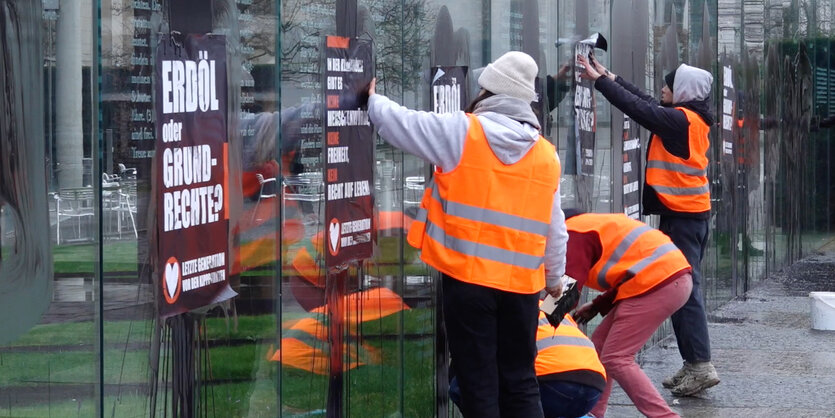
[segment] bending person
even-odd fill
[[[708,99],[713,78],[709,72],[683,64],[664,77],[660,103],[620,77],[610,72],[595,60],[590,64],[586,58],[578,56],[578,62],[586,67],[581,77],[595,80],[595,87],[616,107],[652,133],[648,147],[643,200],[644,215],[659,214],[660,220],[659,229],[668,235],[685,256],[692,267],[693,291],[687,302],[671,319],[683,365],[681,369],[662,383],[677,396],[689,396],[720,383],[718,375],[712,363],[707,321],[701,287],[700,265],[707,244],[711,204],[707,174],[709,141],[708,136],[714,118],[709,109]]]
[[[538,71],[535,61],[522,52],[508,52],[486,67],[477,80],[481,91],[465,112],[439,114],[409,110],[376,93],[376,80],[369,85],[369,117],[376,126],[381,137],[396,147],[423,158],[437,167],[432,182],[425,192],[418,215],[408,234],[408,243],[421,250],[421,260],[442,273],[443,305],[450,351],[462,392],[462,412],[469,417],[543,417],[534,367],[539,293],[543,288],[557,297],[561,291],[561,278],[564,272],[567,235],[559,195],[560,162],[554,146],[542,137],[531,104],[535,100],[534,81]]]
[[[636,354],[663,322],[686,303],[692,289],[691,269],[685,257],[665,234],[623,214],[578,214],[566,209],[569,238],[566,274],[576,279],[579,287],[584,285],[604,293],[577,309],[574,315],[578,323],[585,323],[599,313],[606,315],[591,337],[608,375],[605,390],[591,412],[595,417],[604,417],[613,380],[617,381],[641,413],[648,417],[679,417],[669,407],[635,360]]]

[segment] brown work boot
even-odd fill
[[[671,389],[672,394],[676,396],[690,396],[716,385],[720,382],[717,372],[711,362],[690,363],[686,368],[687,370],[682,378],[680,379],[678,384]]]
[[[678,385],[682,379],[688,371],[688,364],[685,360],[682,366],[674,375],[667,378],[662,381],[662,386],[665,388],[670,389]]]

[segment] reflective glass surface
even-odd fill
[[[328,269],[330,220],[326,215],[328,122],[328,93],[340,88],[337,79],[328,77],[328,36],[343,36],[371,46],[369,64],[379,92],[412,109],[443,112],[463,108],[478,92],[477,78],[486,65],[509,50],[525,51],[538,63],[536,112],[545,138],[557,146],[563,169],[560,185],[563,206],[598,212],[625,212],[657,226],[657,216],[640,216],[640,197],[649,131],[628,120],[594,89],[580,84],[574,66],[576,50],[597,33],[607,41],[590,49],[612,71],[654,97],[659,97],[664,75],[684,62],[712,72],[711,108],[718,122],[711,127],[708,174],[711,192],[710,242],[702,261],[703,289],[709,311],[739,296],[773,272],[816,250],[833,236],[835,197],[833,10],[833,0],[778,1],[716,0],[382,0],[42,1],[0,0],[0,80],[4,96],[0,111],[0,416],[149,416],[175,413],[223,416],[322,416],[336,411],[346,416],[444,416],[456,413],[447,400],[448,365],[439,278],[405,240],[434,167],[372,135],[369,235],[375,237],[369,258]],[[183,188],[207,196],[211,184],[221,232],[180,234],[167,221],[203,223],[200,198],[183,198]],[[165,303],[203,288],[219,290],[187,313],[168,316]],[[190,118],[163,108],[177,96],[197,114],[202,102],[216,119]],[[218,64],[213,93],[191,95],[203,88],[200,62]],[[170,261],[161,248],[195,252],[191,260]],[[165,183],[181,174],[193,188]],[[202,248],[213,248],[220,258],[203,258]],[[192,158],[166,160],[165,150]],[[657,341],[672,331],[665,325],[652,340]],[[207,171],[193,170],[214,158]],[[219,98],[217,110],[204,98]],[[206,149],[210,157],[193,157]]]

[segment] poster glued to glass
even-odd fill
[[[237,295],[229,286],[228,271],[229,214],[228,209],[228,156],[226,38],[221,35],[187,35],[179,42],[167,34],[161,36],[157,49],[155,64],[155,137],[153,197],[156,201],[156,238],[152,244],[156,259],[154,276],[159,283],[159,317],[165,318],[229,299]]]
[[[432,77],[430,99],[432,112],[444,114],[463,110],[469,101],[467,88],[468,84],[467,74],[468,70],[468,66],[436,66],[431,69]]]
[[[622,150],[623,154],[623,208],[626,215],[633,219],[640,220],[641,206],[641,187],[642,178],[641,173],[640,130],[638,124],[633,122],[627,115],[624,115],[623,126]]]
[[[722,144],[722,153],[723,159],[733,160],[735,138],[737,131],[736,127],[737,121],[737,93],[733,83],[734,73],[731,61],[727,56],[723,55],[720,61],[722,68],[722,81],[723,87],[722,92],[722,128],[721,132]]]
[[[574,71],[575,77],[574,101],[575,135],[577,154],[577,173],[583,175],[594,175],[594,156],[596,129],[596,121],[595,100],[593,92],[593,81],[580,78],[580,74],[586,69],[575,59],[575,67]],[[595,46],[585,42],[578,42],[575,46],[575,57],[580,56],[589,57]]]
[[[335,36],[326,36],[324,40],[324,69],[323,76],[325,124],[323,146],[323,157],[325,176],[325,232],[326,240],[325,263],[328,268],[336,267],[348,262],[365,259],[371,256],[376,238],[376,229],[373,224],[373,187],[374,147],[373,128],[368,117],[367,104],[368,99],[367,88],[374,76],[373,46],[370,40]]]

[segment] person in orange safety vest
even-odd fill
[[[566,314],[556,329],[549,323],[544,313],[540,312],[537,334],[537,354],[535,366],[545,418],[572,417],[580,417],[586,415],[597,402],[606,385],[606,373],[592,342],[583,334],[570,314]],[[460,392],[458,388],[457,379],[453,378],[450,384],[450,398],[455,404],[460,404]]]
[[[511,51],[501,56],[482,71],[477,81],[482,90],[466,110],[447,114],[414,111],[401,106],[376,92],[376,79],[369,86],[368,114],[382,138],[397,147],[423,158],[437,167],[432,181],[425,191],[418,214],[408,233],[408,242],[421,250],[421,260],[442,273],[443,305],[451,358],[455,365],[462,396],[462,413],[468,417],[522,416],[535,418],[543,415],[534,367],[539,293],[544,289],[555,296],[561,293],[567,236],[559,195],[560,163],[555,147],[541,136],[539,122],[530,104],[538,99],[534,86],[539,69],[533,58],[523,52]]]
[[[671,320],[680,354],[684,362],[682,368],[661,383],[676,396],[690,396],[719,383],[718,375],[712,363],[707,321],[701,289],[701,262],[707,245],[711,207],[710,184],[707,177],[709,140],[708,136],[715,119],[710,109],[710,94],[713,78],[708,71],[684,64],[665,75],[660,102],[611,72],[593,58],[591,63],[584,57],[577,58],[585,67],[582,77],[595,80],[594,85],[610,103],[652,133],[648,146],[642,203],[644,214],[660,214],[659,230],[667,234],[686,257],[692,268],[693,290],[686,304],[672,316]]]
[[[576,279],[578,286],[585,286],[604,293],[577,309],[574,315],[578,323],[585,323],[601,312],[605,317],[595,329],[591,337],[607,373],[606,388],[591,413],[601,418],[605,414],[613,380],[617,381],[642,414],[652,417],[679,417],[670,408],[635,361],[636,354],[660,325],[686,302],[692,289],[691,268],[683,254],[664,233],[621,213],[609,214],[581,213],[566,208],[569,237],[567,260],[567,275]]]

